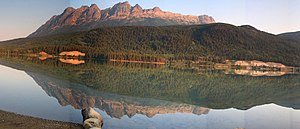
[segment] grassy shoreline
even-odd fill
[[[83,127],[79,124],[67,122],[63,122],[59,121],[49,120],[38,118],[22,115],[10,112],[5,112],[7,111],[0,110],[0,128],[3,129],[45,129],[83,129]]]

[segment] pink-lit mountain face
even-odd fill
[[[72,32],[88,30],[100,27],[109,26],[154,26],[177,25],[187,25],[204,24],[215,23],[215,21],[212,17],[205,15],[196,16],[188,15],[183,15],[178,13],[168,12],[162,11],[159,7],[155,7],[152,9],[144,9],[137,4],[135,6],[131,6],[128,2],[119,3],[110,8],[102,10],[95,4],[91,5],[90,7],[86,6],[82,6],[81,8],[75,9],[71,7],[66,8],[62,14],[54,16],[43,25],[35,32],[28,37],[36,37],[50,35],[55,34]]]

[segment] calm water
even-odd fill
[[[48,119],[74,122],[81,123],[82,121],[80,110],[85,107],[90,106],[94,107],[100,112],[104,119],[104,128],[120,128],[124,129],[143,128],[149,129],[186,128],[197,129],[201,128],[210,129],[232,129],[237,127],[241,127],[249,129],[296,129],[300,128],[300,84],[299,75],[288,75],[277,77],[259,77],[227,75],[219,71],[204,71],[176,70],[158,66],[149,66],[122,64],[115,64],[94,62],[77,65],[62,64],[57,62],[48,62],[17,60],[6,60],[2,59],[0,62],[0,109],[21,114]]]

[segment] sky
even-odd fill
[[[139,4],[144,8],[152,8],[156,6],[160,7],[162,10],[185,14],[196,15],[201,15],[206,14],[211,16],[218,22],[227,23],[239,26],[240,25],[250,25],[255,27],[260,30],[275,34],[286,32],[300,31],[300,10],[298,9],[300,6],[300,0],[171,0],[128,0],[131,5]],[[36,29],[42,25],[54,15],[61,14],[65,8],[70,6],[76,8],[78,8],[83,5],[89,5],[96,3],[100,9],[104,9],[110,7],[119,2],[124,2],[124,0],[1,0],[0,3],[0,41],[25,37],[36,30]]]

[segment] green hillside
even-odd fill
[[[7,53],[8,50],[14,54],[37,53],[41,51],[56,55],[60,52],[68,50],[79,50],[86,53],[87,57],[100,58],[106,58],[135,59],[141,59],[141,56],[152,56],[155,58],[170,58],[177,57],[190,59],[195,57],[204,56],[208,56],[219,57],[228,59],[257,60],[279,62],[288,65],[300,66],[300,46],[298,42],[294,41],[290,41],[271,34],[260,31],[250,26],[243,26],[239,27],[227,24],[217,23],[219,24],[196,25],[186,26],[142,26],[136,27],[132,26],[116,27],[104,27],[89,31],[76,33],[35,38],[19,39],[0,43],[0,48],[3,54]]]

